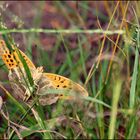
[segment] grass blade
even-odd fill
[[[113,93],[112,106],[111,116],[109,128],[108,138],[110,139],[114,139],[115,129],[116,120],[118,107],[118,103],[120,95],[122,82],[121,80],[117,80],[115,84],[114,85]]]

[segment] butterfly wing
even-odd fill
[[[22,57],[23,57],[26,62],[28,66],[31,71],[35,71],[37,70],[35,66],[32,62],[22,51],[17,48],[13,46],[12,47],[12,51],[10,51],[6,45],[6,43],[2,40],[0,40],[0,55],[3,61],[9,70],[9,75],[8,73],[9,80],[13,90],[15,97],[19,97],[23,100],[26,95],[29,96],[26,98],[30,97],[31,93],[29,92],[30,90],[31,89],[27,88],[27,84],[29,85],[28,81],[26,80],[25,82],[25,79],[27,79],[26,75],[26,71],[24,70],[23,65],[19,57],[18,53],[20,52]],[[40,74],[39,72],[38,76]],[[26,85],[24,84],[27,83]]]
[[[15,49],[14,50],[14,46],[12,46],[13,50],[12,52],[10,51],[6,45],[6,43],[2,40],[0,40],[0,56],[1,56],[3,61],[9,70],[13,69],[19,66],[22,66],[22,63]],[[25,60],[26,62],[30,69],[31,68],[35,68],[35,66],[29,58],[20,50],[19,50],[21,54]]]
[[[59,99],[67,99],[65,100],[79,99],[79,98],[84,96],[88,96],[88,92],[80,85],[67,78],[56,74],[50,73],[43,73],[41,78],[39,82],[38,83],[38,90],[39,100],[40,104],[44,106],[45,105],[49,105],[54,103]]]
[[[51,73],[44,73],[45,77],[49,79],[49,80],[52,84],[54,88],[54,89],[58,89],[64,91],[62,90],[66,90],[68,92],[68,96],[64,97],[66,96],[62,93],[62,96],[61,94],[60,98],[71,99],[73,95],[74,96],[88,96],[88,92],[80,85],[67,78],[66,77]]]

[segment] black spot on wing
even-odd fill
[[[66,88],[68,86],[64,85],[63,88]]]
[[[66,81],[64,80],[62,80],[59,82],[63,83]]]
[[[11,55],[8,55],[9,58],[11,58]]]
[[[13,59],[10,59],[10,62],[13,62]]]
[[[55,76],[54,80],[59,81],[60,81],[61,78],[59,76]]]

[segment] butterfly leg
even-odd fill
[[[28,87],[24,85],[25,90],[26,89],[24,94],[24,98],[23,101],[28,101],[32,94],[33,94],[34,90],[34,88],[30,86]]]
[[[29,90],[26,90],[24,94],[24,98],[23,101],[28,101],[31,95]]]
[[[26,90],[24,96],[25,94],[24,99],[24,101],[28,101],[31,96],[33,95],[37,95],[37,94],[39,90],[39,86],[36,84],[35,83],[34,87],[30,87],[27,89]],[[30,88],[30,89],[29,90],[29,88]]]

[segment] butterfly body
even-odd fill
[[[75,97],[80,96],[88,96],[88,92],[80,85],[67,78],[56,74],[50,73],[45,73],[43,72],[43,68],[41,67],[36,68],[34,64],[32,62],[22,51],[18,50],[21,54],[26,62],[30,70],[34,83],[34,84],[36,87],[34,91],[34,94],[39,97],[38,98],[41,105],[51,104],[56,102],[57,100],[61,98],[68,99],[72,99]],[[15,47],[13,46],[12,45],[13,51],[9,51],[4,41],[2,40],[0,40],[0,55],[3,61],[9,70],[9,80],[13,89],[14,93],[14,96],[17,98],[21,98],[19,99],[33,102],[30,99],[32,93],[31,93],[33,88],[27,85],[28,80],[27,81],[24,79],[28,79],[25,69],[24,68],[21,60],[20,59]],[[55,93],[57,94],[51,94],[51,89],[53,93],[54,90],[58,91]],[[68,96],[65,96],[64,92],[68,93]],[[72,96],[75,95],[77,96]]]

